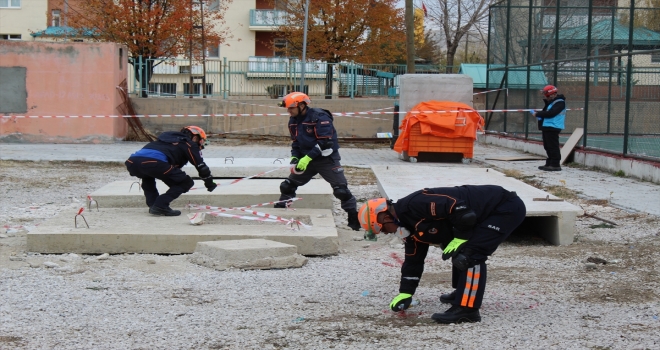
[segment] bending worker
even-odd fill
[[[301,92],[293,92],[286,95],[279,105],[286,108],[290,116],[288,125],[292,143],[291,156],[292,172],[287,179],[282,182],[280,186],[281,195],[279,200],[284,201],[296,197],[297,188],[307,184],[317,173],[332,186],[334,196],[341,201],[341,207],[348,215],[348,226],[352,229],[357,231],[361,228],[357,218],[356,200],[348,188],[343,168],[340,163],[339,146],[336,131],[333,125],[333,118],[331,113],[325,109],[307,107],[312,102],[307,95]],[[279,202],[274,207],[285,208],[287,202]]]
[[[180,169],[189,162],[197,169],[199,175],[204,181],[205,186],[210,193],[218,186],[214,182],[209,168],[204,162],[201,152],[206,142],[206,134],[202,128],[195,126],[186,126],[179,132],[165,132],[159,135],[157,140],[149,143],[140,150],[132,154],[125,163],[130,175],[138,177],[143,181],[141,185],[145,195],[150,214],[162,216],[178,216],[182,212],[170,208],[170,203],[184,193],[188,192],[194,185],[193,179]],[[168,191],[160,195],[156,187],[156,179],[162,180],[169,187]]]
[[[455,290],[440,297],[440,301],[453,305],[443,313],[433,313],[432,319],[442,324],[469,322],[479,322],[481,318],[479,311],[485,290],[487,273],[485,261],[524,219],[526,214],[525,205],[515,193],[494,185],[467,186],[432,188],[416,191],[394,203],[384,198],[371,199],[359,209],[359,219],[363,228],[374,233],[396,233],[405,239],[405,257],[401,270],[399,293],[390,304],[391,311],[399,311],[407,309],[418,286],[424,269],[424,261],[430,245],[440,245],[443,250],[442,260],[452,259],[452,286]]]

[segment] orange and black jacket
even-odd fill
[[[186,134],[179,132],[164,132],[158,136],[157,140],[149,143],[142,148],[145,149],[152,149],[162,152],[167,158],[169,163],[176,167],[181,168],[189,162],[198,170],[200,177],[204,178],[210,176],[210,170],[205,164],[198,144],[192,141]]]
[[[430,244],[437,245],[443,248],[456,236],[469,240],[472,230],[461,226],[461,216],[468,211],[473,211],[476,215],[476,221],[477,225],[488,217],[503,200],[508,198],[510,192],[499,186],[491,185],[467,185],[458,187],[432,188],[417,191],[393,203],[394,208],[399,224],[410,231],[411,235],[405,239],[405,257],[401,272],[400,293],[414,294],[424,269],[424,262]]]

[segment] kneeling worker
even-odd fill
[[[441,296],[440,301],[453,305],[443,313],[433,313],[432,319],[442,324],[469,322],[479,322],[481,318],[479,311],[485,290],[487,273],[485,261],[525,218],[526,210],[524,203],[515,193],[494,185],[467,185],[455,187],[432,188],[416,191],[394,203],[384,198],[371,199],[360,208],[358,215],[361,225],[365,230],[375,233],[396,233],[405,239],[405,258],[401,269],[400,294],[391,301],[390,308],[394,311],[401,311],[409,307],[424,270],[424,261],[430,245],[440,245],[443,250],[442,260],[452,259],[452,287],[456,290]]]
[[[159,135],[157,140],[149,143],[140,150],[132,154],[125,163],[130,175],[142,179],[141,187],[144,191],[149,212],[154,215],[165,216],[178,216],[182,212],[170,208],[170,203],[184,193],[188,192],[194,185],[193,179],[180,169],[189,162],[197,169],[199,175],[204,181],[205,186],[210,193],[218,186],[214,182],[209,168],[204,162],[201,153],[206,141],[206,134],[202,128],[195,126],[186,126],[179,132],[165,132]],[[156,187],[156,179],[163,181],[169,188],[166,193],[160,195]]]

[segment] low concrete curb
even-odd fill
[[[204,242],[198,242],[194,253],[189,256],[188,260],[193,263],[218,270],[225,270],[231,268],[235,268],[247,270],[260,269],[277,269],[297,267],[303,267],[307,262],[307,258],[297,253],[297,246],[268,240],[260,239],[246,239],[244,240],[235,240]]]

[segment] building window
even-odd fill
[[[55,27],[59,27],[60,25],[60,10],[52,10],[52,14],[51,12],[52,18],[52,26]]]
[[[212,58],[216,58],[220,57],[220,50],[219,46],[212,46],[208,48],[207,49],[206,56]]]
[[[21,40],[22,37],[21,34],[0,34],[0,40]]]
[[[651,63],[660,63],[660,52],[656,52],[651,54]]]
[[[168,96],[172,97],[176,96],[176,83],[149,83],[149,89],[148,94],[151,95],[164,96]]]
[[[0,0],[0,8],[20,8],[21,6],[21,0]]]
[[[279,57],[286,56],[286,52],[287,44],[286,39],[282,38],[276,38],[274,41],[274,56]]]
[[[202,85],[201,83],[193,83],[193,89],[192,94],[190,92],[190,84],[188,83],[184,83],[183,86],[183,91],[184,95],[196,95],[201,95],[202,93],[201,89]],[[206,94],[208,95],[212,95],[213,91],[213,83],[207,83],[206,86]],[[200,77],[196,77],[194,78],[198,78]]]

